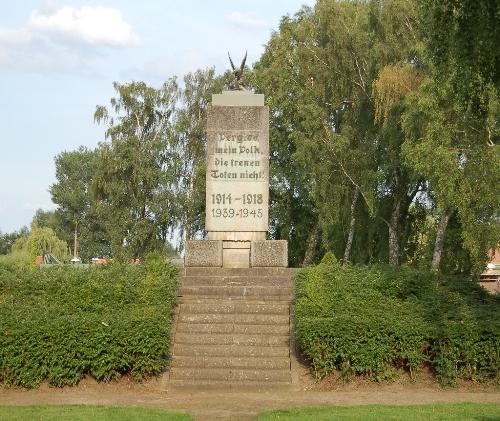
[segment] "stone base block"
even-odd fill
[[[223,249],[250,249],[250,241],[223,241]]]
[[[262,241],[266,239],[266,232],[262,231],[243,232],[239,231],[235,232],[221,231],[208,231],[208,239],[211,240],[236,241]]]
[[[221,240],[190,240],[186,242],[185,259],[184,263],[186,267],[222,267],[223,259],[223,245]]]
[[[253,241],[251,244],[251,267],[288,267],[288,249],[286,240],[267,240],[265,241]]]
[[[250,268],[250,248],[223,248],[223,267],[228,268]]]

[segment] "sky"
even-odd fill
[[[112,81],[125,83],[140,79],[156,87],[171,76],[180,77],[199,68],[215,67],[219,74],[229,67],[227,56],[228,50],[235,62],[240,62],[246,49],[248,53],[247,65],[256,62],[263,52],[273,30],[277,29],[282,16],[295,14],[303,4],[312,6],[315,0],[178,0],[115,0],[78,1],[62,0],[0,0],[0,131],[0,232],[11,232],[29,224],[37,209],[54,210],[48,189],[55,181],[54,157],[60,152],[75,150],[81,145],[93,148],[104,139],[104,129],[93,122],[93,115],[96,105],[108,105],[113,94]]]

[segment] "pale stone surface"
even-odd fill
[[[221,94],[212,94],[212,105],[217,106],[239,106],[243,105],[250,106],[264,106],[264,94],[254,94],[248,91],[225,91]]]
[[[208,239],[210,240],[245,241],[262,241],[266,239],[266,232],[262,231],[249,232],[239,231],[212,231],[208,233]]]
[[[206,187],[206,222],[205,227],[208,233],[208,240],[218,244],[211,247],[197,246],[186,251],[186,266],[221,266],[225,268],[247,268],[251,267],[272,268],[283,268],[288,266],[287,241],[265,241],[268,228],[269,176],[269,108],[264,106],[264,97],[247,91],[228,91],[212,96],[212,103],[207,112],[207,164]]]
[[[223,249],[223,267],[228,268],[246,268],[250,267],[250,249]]]
[[[185,259],[185,267],[222,267],[222,241],[214,240],[191,240],[186,242]]]
[[[286,240],[268,240],[266,241],[255,241],[251,243],[251,267],[288,267],[288,249]]]
[[[268,229],[269,173],[269,109],[263,105],[263,96],[244,92],[225,92],[219,95],[213,95],[212,106],[208,108],[207,135],[206,221],[205,227],[209,233],[209,238],[214,238],[212,232],[261,232],[264,236]],[[216,239],[233,240],[231,234],[221,234]],[[254,238],[244,238],[244,240],[251,240]]]
[[[250,241],[223,241],[223,249],[229,248],[233,248],[250,249]]]

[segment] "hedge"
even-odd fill
[[[346,381],[353,375],[365,375],[375,380],[382,380],[395,376],[398,369],[405,369],[412,375],[426,364],[432,367],[441,385],[453,385],[460,379],[483,382],[494,380],[498,385],[500,378],[500,326],[499,297],[490,295],[474,282],[468,279],[403,268],[341,264],[331,255],[327,255],[319,266],[302,269],[296,276],[296,295],[294,309],[296,342],[311,365],[314,373],[319,379],[337,369]]]
[[[36,387],[45,379],[53,386],[74,385],[85,375],[90,375],[99,380],[114,379],[125,373],[130,373],[137,380],[160,373],[168,363],[172,317],[177,288],[177,270],[158,256],[150,256],[142,266],[131,266],[115,264],[85,268],[66,266],[50,268],[30,268],[0,263],[0,381],[7,385],[16,385],[29,388]]]

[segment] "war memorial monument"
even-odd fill
[[[189,267],[286,267],[288,258],[287,253],[287,242],[283,240],[266,240],[269,221],[268,213],[269,205],[269,109],[264,104],[264,96],[245,90],[241,80],[245,59],[237,70],[231,62],[236,77],[230,85],[231,90],[212,95],[212,105],[208,108],[207,119],[206,195],[206,229],[209,239],[188,241],[186,245],[185,265]]]
[[[241,80],[245,60],[237,70],[231,62],[235,76],[228,91],[213,95],[207,119],[206,226],[208,239],[188,241],[186,245],[185,264],[183,269],[173,336],[172,361],[168,374],[168,388],[219,388],[226,390],[242,388],[261,389],[281,387],[289,388],[297,383],[290,323],[291,306],[293,295],[293,275],[296,270],[287,267],[287,241],[267,240],[269,188],[269,109],[264,104],[264,96],[246,91]]]

